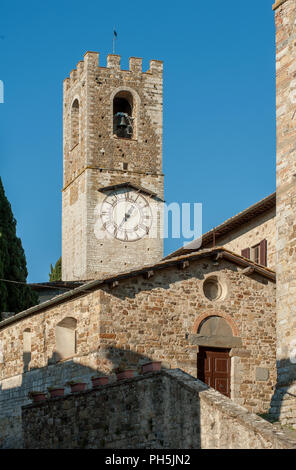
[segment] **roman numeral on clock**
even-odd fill
[[[149,232],[149,227],[143,224],[140,224],[139,227],[140,229],[146,232],[147,235]]]
[[[113,225],[113,222],[111,221],[106,221],[103,225],[103,227],[106,231],[108,228],[109,227]]]

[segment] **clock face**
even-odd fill
[[[138,240],[149,234],[152,222],[152,215],[150,206],[144,196],[138,192],[134,191],[124,191],[126,192],[117,191],[107,196],[102,203],[100,216],[103,227],[111,236],[121,241],[130,242]]]

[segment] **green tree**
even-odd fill
[[[0,178],[0,312],[13,312],[17,313],[26,309],[34,305],[38,304],[38,295],[27,285],[20,284],[25,283],[28,275],[25,255],[21,241],[16,235],[16,221],[13,215],[10,203],[6,197],[1,178]],[[7,280],[2,282],[1,279]],[[7,282],[9,280],[15,282]]]
[[[50,267],[51,271],[49,275],[49,281],[53,282],[54,281],[61,281],[62,279],[62,258],[60,257],[56,263],[54,269],[51,263]]]

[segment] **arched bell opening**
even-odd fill
[[[113,100],[113,132],[117,137],[124,138],[132,139],[134,132],[134,118],[133,114],[134,112],[134,108],[133,97],[131,93],[127,91],[119,91],[115,96]]]
[[[71,148],[74,148],[79,142],[79,103],[78,99],[75,99],[72,105],[71,112]]]

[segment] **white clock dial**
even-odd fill
[[[122,241],[135,241],[140,239],[149,234],[152,222],[152,215],[150,205],[143,195],[135,191],[117,191],[107,196],[104,200],[101,207],[101,219],[103,228],[112,236]]]

